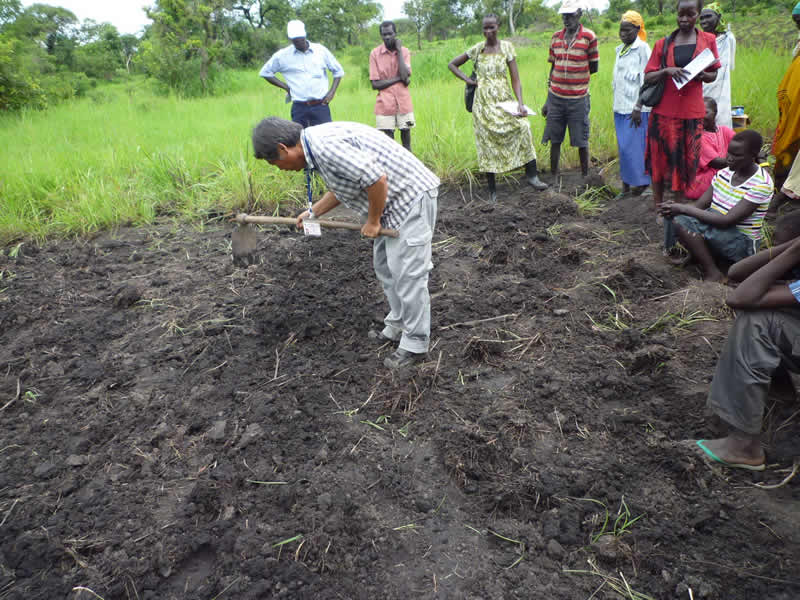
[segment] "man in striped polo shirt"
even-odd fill
[[[597,72],[599,58],[597,37],[592,31],[583,27],[580,22],[582,14],[581,0],[564,0],[560,9],[564,28],[552,35],[548,60],[551,64],[547,100],[541,111],[547,120],[542,144],[551,143],[550,160],[554,181],[558,180],[560,152],[568,125],[571,146],[578,148],[583,178],[587,177],[589,169],[590,98],[589,93],[590,75]]]
[[[300,228],[304,219],[321,216],[342,203],[366,218],[360,233],[366,237],[376,238],[373,247],[373,267],[387,298],[390,310],[385,318],[383,331],[368,332],[371,338],[399,343],[395,352],[384,360],[384,365],[393,369],[412,365],[427,356],[430,339],[430,300],[427,280],[432,266],[432,237],[436,220],[439,179],[412,154],[377,129],[353,122],[332,122],[304,128],[300,125],[274,116],[261,121],[253,131],[252,139],[256,159],[263,159],[283,170],[301,170],[307,167],[319,175],[328,189],[320,199],[296,218]],[[398,230],[398,238],[379,236],[381,228]]]

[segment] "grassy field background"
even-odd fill
[[[250,206],[252,211],[271,213],[283,204],[303,202],[303,174],[285,173],[253,159],[249,137],[252,126],[268,114],[290,118],[282,93],[259,78],[256,70],[229,73],[228,95],[187,100],[157,94],[143,77],[94,89],[87,97],[43,111],[31,111],[0,117],[0,146],[3,150],[0,172],[0,246],[25,238],[41,239],[55,235],[79,235],[120,224],[145,224],[161,214],[201,222],[206,215]],[[420,53],[407,41],[412,50],[412,95],[418,124],[412,135],[413,151],[445,181],[465,180],[477,166],[470,115],[463,109],[463,84],[448,72],[447,62],[480,38],[428,44]],[[739,47],[733,79],[733,104],[744,104],[754,127],[770,138],[777,121],[776,88],[791,59],[789,50],[777,52],[772,48]],[[611,74],[615,46],[619,43],[612,32],[601,33],[601,71],[592,78],[592,156],[601,161],[611,161],[617,154],[611,107]],[[368,48],[352,47],[338,55],[347,73],[331,106],[334,119],[357,121],[373,125],[374,92],[369,86],[367,67]],[[516,48],[526,103],[538,111],[546,96],[548,34],[542,32]],[[540,140],[545,120],[538,116],[531,118],[535,141]],[[577,164],[577,152],[565,146],[563,159],[566,167]],[[548,148],[536,143],[539,161],[548,164]],[[650,44],[666,31],[651,32]]]

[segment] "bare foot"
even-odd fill
[[[719,269],[704,275],[704,280],[707,281],[725,284],[727,283],[727,278]]]
[[[765,455],[758,438],[741,438],[737,436],[727,436],[729,437],[712,440],[704,440],[703,445],[719,459],[724,462],[733,465],[738,464],[756,467],[765,464]]]

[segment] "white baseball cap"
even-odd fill
[[[287,25],[287,35],[289,39],[302,38],[306,38],[306,32],[305,27],[303,22],[299,20],[290,20]]]
[[[582,10],[583,6],[583,2],[580,0],[563,0],[561,7],[559,9],[559,14],[570,14],[578,12],[578,10]]]

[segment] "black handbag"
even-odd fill
[[[666,78],[659,78],[656,82],[652,83],[645,82],[640,89],[638,104],[649,107],[654,107],[658,105],[662,99],[666,83]],[[668,48],[673,38],[674,34],[665,38],[665,42],[662,49],[661,64],[661,69],[666,68],[666,57],[668,52]]]
[[[471,113],[473,109],[474,99],[477,86],[472,84],[467,83],[465,86],[464,97],[466,110]],[[476,80],[477,76],[477,55],[474,64],[474,68],[470,79]]]

